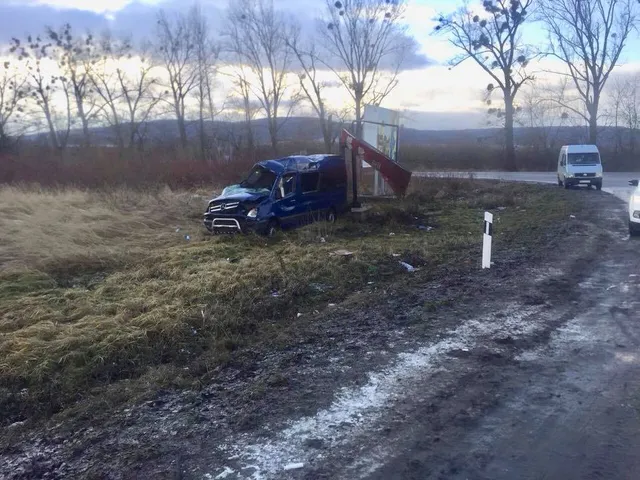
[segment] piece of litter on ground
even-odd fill
[[[574,215],[570,215],[570,218],[574,219],[577,217]]]
[[[420,225],[419,224],[418,229],[426,231],[430,231],[434,229],[434,227],[430,226]]]
[[[304,464],[302,463],[289,463],[291,464],[287,464],[284,468],[284,471],[288,471],[293,470],[300,469],[304,467]]]
[[[280,292],[276,291],[272,291],[271,296],[274,297],[280,297]]]
[[[401,261],[399,263],[409,272],[413,272],[415,271],[415,267],[405,262]]]
[[[390,234],[389,232],[389,236],[395,236],[395,233],[391,232]]]
[[[189,241],[191,239],[190,235],[186,235],[184,236],[185,240]]]
[[[320,239],[320,243],[326,243],[326,241],[324,237],[321,237]]]
[[[180,228],[176,228],[175,232],[176,230],[176,233],[180,232]]]
[[[606,291],[608,291],[616,287],[614,286],[616,285],[612,285],[608,287],[607,287]]]
[[[506,210],[506,207],[502,206],[501,207],[497,207],[497,208],[499,211],[503,211]]]
[[[630,279],[632,277],[638,277],[638,274],[629,274]]]
[[[340,249],[330,253],[330,255],[341,256],[352,256],[353,254],[353,252],[344,249]]]
[[[398,257],[401,255],[399,254],[395,254],[395,253],[391,255],[394,257]]]
[[[297,318],[300,318],[302,315],[302,313],[298,313],[297,316]]]
[[[337,305],[333,303],[329,303],[328,306],[330,307],[334,307]]]
[[[371,281],[366,284],[370,285],[373,285],[375,283]]]

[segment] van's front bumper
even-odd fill
[[[581,185],[602,185],[602,177],[592,176],[574,176],[570,177],[566,176],[564,180],[565,183],[570,186]]]
[[[246,233],[253,231],[260,233],[264,230],[266,230],[266,222],[243,216],[226,215],[211,213],[205,213],[204,216],[203,223],[206,229],[213,234],[223,234]]]

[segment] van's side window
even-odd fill
[[[342,172],[338,169],[328,169],[330,170],[323,171],[320,176],[319,190],[323,191],[332,190],[338,188],[344,187],[346,183],[346,172]]]
[[[279,198],[283,198],[295,192],[296,174],[292,173],[293,174],[287,174],[282,176],[279,181],[278,186],[279,194]]]
[[[301,175],[301,189],[303,194],[306,193],[316,191],[318,190],[318,186],[320,174],[317,172],[312,172],[310,173],[305,173]]]
[[[561,166],[564,166],[566,163],[566,154],[563,153],[562,155]]]

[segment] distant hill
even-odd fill
[[[503,141],[503,132],[501,128],[493,128],[462,130],[424,130],[402,127],[399,136],[401,145],[425,146],[442,145],[471,145],[500,146]],[[320,125],[316,118],[306,117],[292,117],[282,122],[279,134],[282,141],[321,141]],[[147,137],[149,142],[154,143],[175,142],[179,137],[177,126],[175,120],[155,120],[147,124]],[[587,132],[586,127],[552,127],[547,129],[545,137],[554,139],[554,145],[586,142]],[[212,134],[241,136],[244,131],[244,124],[240,122],[221,122],[206,122],[206,129]],[[599,136],[599,146],[606,148],[614,145],[617,137],[622,136],[624,142],[629,130],[602,126]],[[528,145],[536,143],[541,136],[542,131],[535,128],[524,127],[515,129],[515,144]],[[93,142],[99,144],[115,144],[116,140],[112,130],[107,127],[97,127],[92,129]],[[253,122],[255,141],[259,144],[269,144],[269,135],[266,119],[258,119]],[[196,138],[198,130],[198,122],[188,122],[187,133],[192,138]],[[71,134],[69,144],[81,144],[81,130],[73,130]],[[46,135],[40,134],[29,137],[30,140],[46,140]]]

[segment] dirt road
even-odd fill
[[[469,275],[452,269],[446,277],[417,289],[378,292],[382,300],[371,310],[356,303],[339,307],[293,349],[283,353],[251,352],[256,359],[250,371],[227,368],[217,381],[196,394],[170,394],[113,416],[110,425],[67,432],[61,427],[22,441],[0,457],[0,478],[115,478],[296,479],[635,479],[640,471],[640,278],[640,242],[630,241],[626,233],[625,204],[605,193],[576,191],[589,206],[561,227],[550,226],[551,248],[545,247],[535,261],[524,264],[516,253],[500,252],[493,269]]]

